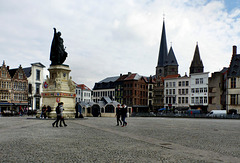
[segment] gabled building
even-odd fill
[[[28,106],[28,81],[26,76],[21,65],[18,68],[14,69],[10,69],[8,68],[10,67],[5,65],[5,61],[3,61],[3,64],[0,69],[0,108],[1,112],[14,112],[12,111],[18,112],[21,110],[25,110]]]
[[[86,86],[87,85],[81,84],[76,84],[76,102],[83,102],[88,103],[92,101],[91,96],[91,91],[92,93],[91,89]]]
[[[181,75],[169,75],[163,78],[164,80],[164,108],[168,109],[169,110],[175,110],[175,109],[177,105],[177,100],[176,102],[177,96],[177,86],[176,79]]]
[[[240,112],[240,54],[237,54],[237,46],[233,46],[233,52],[229,68],[227,78],[227,112],[230,113],[235,113],[239,114]]]
[[[44,80],[43,71],[45,67],[42,63],[38,62],[36,63],[32,63],[30,67],[23,68],[24,71],[27,77],[28,83],[28,99],[29,107],[30,107],[34,110],[36,110],[41,109],[42,103],[42,98],[41,94],[43,89],[44,83],[43,84]]]
[[[209,77],[208,90],[209,90],[208,93],[208,112],[210,112],[212,110],[226,110],[226,88],[225,83],[226,79],[225,74],[226,74],[228,69],[227,68],[223,68],[221,71],[212,73],[211,77]]]

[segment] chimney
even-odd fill
[[[131,72],[128,72],[128,75],[131,75]]]
[[[7,66],[7,70],[9,70],[9,66]]]
[[[237,46],[235,44],[233,47],[233,54],[231,55],[235,56],[237,53]]]

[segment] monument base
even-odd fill
[[[50,79],[48,76],[47,78],[43,85],[43,90],[42,95],[43,99],[42,104],[47,106],[49,105],[50,106],[52,110],[48,115],[49,118],[55,118],[56,116],[56,106],[57,108],[59,102],[63,102],[64,103],[63,107],[64,109],[63,114],[64,118],[75,118],[75,98],[76,96],[75,91],[76,87],[72,80],[69,76],[70,71],[71,71],[68,65],[50,65],[50,67],[48,70],[50,74]],[[41,113],[40,111],[37,115],[37,117],[40,117]]]

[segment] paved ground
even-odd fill
[[[0,117],[0,162],[155,162],[185,162],[224,162],[228,163],[233,162],[240,162],[240,120],[193,119],[171,118],[127,118],[128,126],[124,127],[116,126],[115,118],[105,118],[101,117],[97,118],[87,118],[75,120],[66,120],[67,127],[58,128],[50,126],[53,120],[30,119],[27,117]]]

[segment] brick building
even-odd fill
[[[20,109],[24,109],[28,107],[28,81],[23,69],[20,64],[19,68],[13,69],[10,70],[8,66],[5,65],[4,61],[3,64],[0,69],[0,108],[1,112],[11,112],[11,113],[20,111]]]

